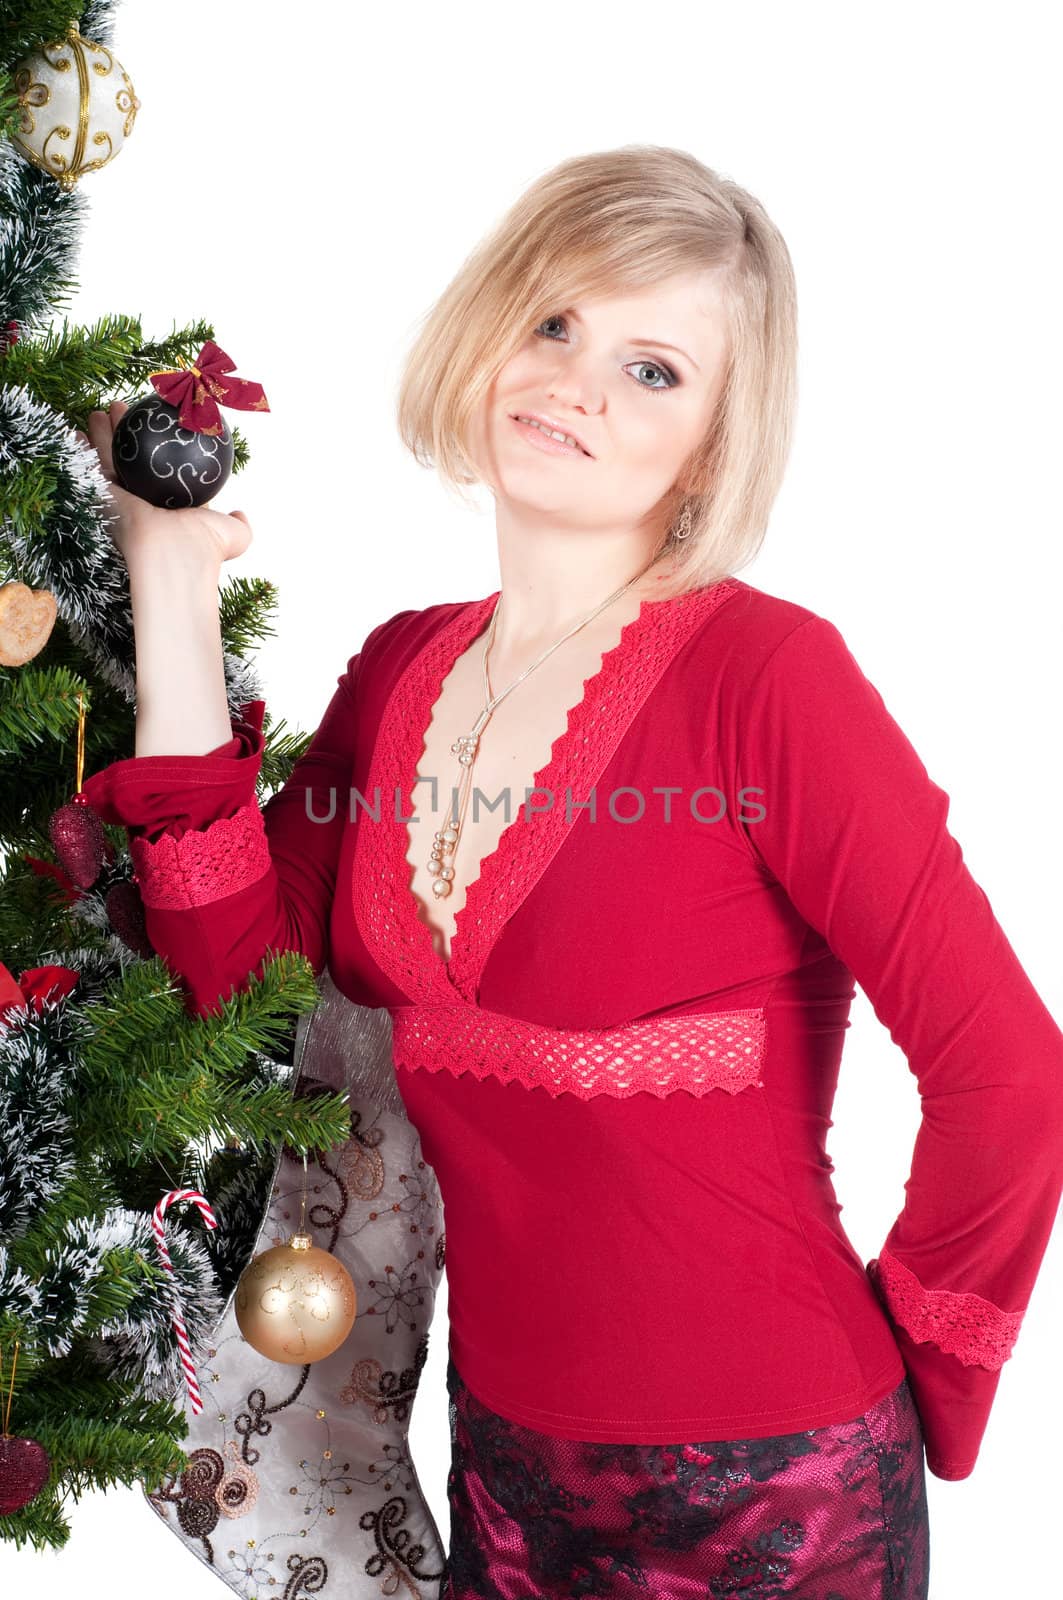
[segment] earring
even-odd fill
[[[686,502],[677,523],[673,529],[673,538],[677,540],[684,540],[690,535],[692,518],[689,502]]]

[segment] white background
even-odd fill
[[[91,202],[71,320],[139,312],[148,339],[205,315],[241,375],[264,383],[269,414],[228,413],[250,441],[253,461],[216,502],[248,512],[256,537],[232,571],[269,576],[281,586],[276,636],[259,654],[271,708],[306,730],[315,727],[348,659],[374,625],[400,609],[485,595],[499,585],[493,518],[462,510],[400,447],[392,419],[395,377],[416,323],[481,235],[534,177],[568,155],[641,141],[682,147],[757,194],[785,233],[798,272],[801,336],[801,415],[791,464],[762,556],[740,576],[832,619],[952,803],[950,826],[1034,983],[1057,1018],[1063,1017],[1060,826],[1061,528],[1059,508],[1059,311],[1057,62],[1040,7],[655,4],[342,6],[184,0],[177,12],[130,0],[119,13],[114,45],[143,105],[121,157],[82,182]],[[1058,1514],[1063,1387],[1058,1366],[1063,1250],[1057,1227],[1012,1360],[1006,1365],[974,1476],[956,1484],[929,1478],[933,1600],[1047,1593]],[[905,1061],[858,992],[830,1138],[845,1226],[863,1260],[875,1254],[901,1205],[918,1118],[918,1093]],[[119,1489],[72,1506],[73,1538],[60,1554],[0,1549],[0,1591],[58,1600],[98,1590],[113,1600],[221,1595],[221,1584],[164,1530],[137,1490]],[[411,1428],[412,1456],[444,1539],[448,1530],[445,1283]]]

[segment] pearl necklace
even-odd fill
[[[454,855],[460,838],[472,785],[472,770],[482,733],[498,704],[557,648],[630,588],[666,552],[662,551],[630,580],[612,594],[545,651],[501,693],[492,699],[488,674],[488,654],[494,639],[497,618],[502,606],[501,594],[493,612],[483,652],[482,663],[485,701],[484,706],[471,732],[459,736],[449,749],[458,757],[460,784],[457,821],[435,832],[427,867],[433,879],[432,892],[439,899],[452,893],[453,866],[448,863]]]

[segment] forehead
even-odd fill
[[[673,274],[642,287],[617,289],[576,302],[583,309],[621,313],[629,310],[635,311],[658,306],[698,309],[717,304],[720,296],[720,269],[707,267],[700,270]]]
[[[572,307],[587,324],[623,338],[655,340],[681,345],[687,340],[693,354],[712,352],[726,332],[726,313],[720,269],[708,268],[696,271],[676,274],[637,289],[625,289],[573,301]]]

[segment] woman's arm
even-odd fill
[[[105,525],[129,572],[135,640],[137,696],[136,755],[203,753],[228,737],[229,722],[225,688],[218,599],[218,579],[222,563],[246,551],[251,539],[251,529],[244,512],[222,513],[208,507],[160,508],[126,490],[117,480],[113,463],[113,432],[130,408],[116,399],[106,412],[94,409],[88,418],[88,435],[77,429],[77,437],[96,454],[109,502]]]
[[[129,563],[130,593],[135,635],[136,683],[136,756],[201,755],[231,738],[223,665],[218,588],[220,565],[198,544],[163,540]]]
[[[340,847],[348,814],[363,661],[377,639],[405,611],[377,626],[346,665],[316,733],[283,787],[260,807],[255,794],[263,750],[264,701],[250,702],[225,730],[228,739],[203,755],[140,755],[110,764],[83,784],[85,798],[104,821],[125,825],[144,905],[148,937],[171,971],[184,980],[189,1011],[202,1014],[247,985],[270,951],[296,950],[306,955],[317,975],[324,969]]]
[[[974,1467],[1004,1360],[1009,1357],[1048,1242],[1063,1190],[1063,1035],[1030,981],[947,827],[949,796],[929,778],[919,757],[831,623],[815,615],[788,633],[760,670],[745,714],[742,782],[763,788],[764,819],[743,826],[752,850],[860,984],[918,1080],[923,1112],[902,1209],[868,1271],[895,1331],[924,1427],[928,1466],[938,1478],[966,1478]]]
[[[125,825],[151,944],[173,974],[183,980],[190,1012],[201,1015],[246,987],[270,951],[300,950],[320,974],[327,955],[327,936],[355,737],[355,694],[359,660],[351,658],[316,733],[282,789],[261,807],[255,793],[263,752],[264,701],[250,702],[228,728],[229,739],[205,755],[147,755],[116,762],[90,777],[82,787],[87,801],[104,821]],[[330,819],[330,789],[337,795]]]

